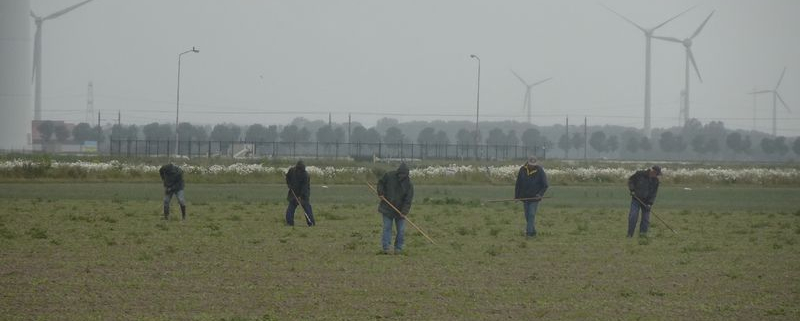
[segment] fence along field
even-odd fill
[[[178,155],[189,157],[270,157],[347,158],[360,159],[385,158],[408,159],[468,159],[473,158],[499,160],[524,159],[531,153],[543,158],[547,156],[547,148],[540,146],[525,146],[506,144],[477,144],[411,143],[389,143],[381,142],[373,143],[351,142],[288,142],[266,141],[180,141],[177,150]],[[175,141],[165,140],[141,140],[119,139],[111,137],[107,149],[102,152],[112,156],[132,157],[137,156],[167,156],[176,152]]]
[[[151,183],[0,183],[0,286],[5,290],[0,299],[0,314],[11,320],[47,319],[228,320],[351,319],[646,319],[650,320],[739,319],[787,320],[800,318],[797,301],[800,290],[800,210],[795,201],[799,187],[721,186],[695,187],[663,186],[654,210],[679,233],[675,235],[654,219],[650,239],[624,239],[628,201],[624,187],[614,185],[552,186],[537,216],[538,239],[527,241],[521,236],[524,223],[519,203],[484,203],[480,201],[511,196],[511,186],[484,186],[418,185],[411,216],[439,245],[431,245],[418,232],[408,229],[406,256],[378,255],[380,222],[375,202],[364,185],[313,185],[312,198],[319,225],[313,228],[282,226],[286,190],[283,186],[266,184],[187,184],[188,221],[160,221],[160,186],[156,180]]]

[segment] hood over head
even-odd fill
[[[397,170],[397,174],[400,176],[408,176],[410,171],[408,167],[405,163],[401,163]]]
[[[657,165],[655,165],[651,167],[651,170],[655,172],[656,176],[660,176],[662,173],[661,167]]]

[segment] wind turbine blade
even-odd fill
[[[687,48],[687,54],[695,70],[700,81],[701,82],[703,81],[698,68],[697,66],[692,52],[691,49]]]
[[[758,94],[769,93],[773,91],[769,90],[762,90],[760,91],[756,91],[748,93],[749,94],[757,95]]]
[[[784,67],[783,71],[775,88],[776,91],[777,89],[780,85],[782,81],[782,80],[784,77],[786,69],[786,67]]]
[[[712,11],[709,15],[698,28],[693,34],[690,38],[691,39],[695,38],[701,31],[704,27],[715,11]]]
[[[535,83],[531,85],[530,86],[530,87],[534,87],[535,86],[543,83],[548,81],[552,79],[552,77],[545,79]]]
[[[30,16],[35,19],[39,19],[40,17],[36,15],[35,14],[31,9],[30,14]]]
[[[86,0],[82,2],[69,7],[49,15],[43,18],[43,20],[45,20],[54,19],[75,9],[93,0]]]
[[[791,112],[791,111],[788,106],[777,91],[776,90],[775,94],[779,100],[783,105],[786,109],[787,111]]]
[[[523,85],[528,86],[528,85],[524,79],[522,77],[512,70],[510,71],[521,81]]]
[[[660,24],[655,27],[651,29],[651,31],[655,31],[657,29],[661,27],[667,23],[673,20],[691,10],[695,8],[697,6],[694,6],[676,15]]]
[[[646,33],[647,33],[647,30],[634,22],[626,17],[617,12],[605,5],[601,3],[600,4],[600,5],[623,19],[633,25],[637,28]]]
[[[679,43],[683,43],[683,41],[679,39],[672,37],[653,36],[652,36],[652,38],[656,38],[661,40],[673,42]]]

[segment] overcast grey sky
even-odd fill
[[[423,119],[474,120],[477,64],[470,54],[481,57],[481,120],[526,119],[522,106],[525,89],[509,70],[513,69],[531,83],[549,77],[555,78],[533,89],[534,123],[540,125],[562,123],[567,115],[577,124],[587,114],[591,122],[643,127],[644,34],[593,0],[549,1],[472,1],[466,0],[394,1],[118,0],[96,0],[56,19],[45,22],[43,33],[43,117],[78,122],[85,119],[87,83],[94,82],[95,107],[112,119],[120,109],[124,123],[174,122],[178,54],[196,45],[201,53],[182,56],[181,119],[198,123],[283,124],[295,117],[287,112],[297,111],[309,119],[326,119],[331,111],[335,122],[347,122],[347,113],[353,113],[353,119],[371,127],[380,116],[367,113],[397,114],[401,121]],[[785,65],[788,69],[779,91],[793,112],[778,107],[778,135],[800,136],[800,0],[733,0],[683,1],[608,0],[603,3],[645,27],[651,27],[692,6],[696,8],[659,29],[655,34],[683,39],[690,36],[712,10],[717,10],[692,46],[704,83],[692,73],[692,116],[704,122],[723,120],[728,128],[752,129],[753,103],[749,90],[774,88]],[[680,91],[684,85],[684,48],[680,44],[653,40],[653,127],[677,126]],[[771,132],[772,95],[759,96],[756,129]],[[80,1],[31,0],[31,8],[37,15],[46,15]]]

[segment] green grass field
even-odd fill
[[[519,203],[491,203],[484,200],[513,197],[512,186],[418,186],[410,218],[438,243],[433,246],[408,225],[405,255],[379,255],[380,222],[376,200],[365,186],[312,186],[312,202],[318,223],[314,228],[283,226],[286,188],[279,185],[239,184],[187,184],[188,221],[161,221],[159,183],[0,183],[0,320],[179,320],[360,320],[383,319],[428,320],[640,319],[645,320],[800,320],[800,222],[799,187],[770,188],[739,186],[662,186],[654,212],[678,232],[674,234],[653,216],[650,238],[625,238],[628,198],[624,186],[552,186],[537,215],[538,238],[530,240],[523,238],[524,220]]]

